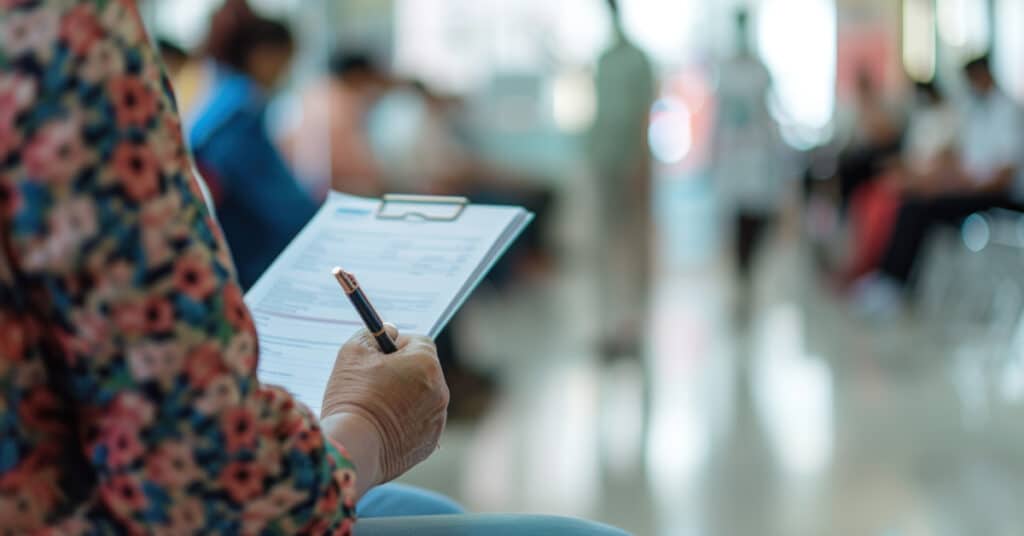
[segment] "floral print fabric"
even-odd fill
[[[354,472],[340,450],[322,435],[313,416],[285,392],[259,384],[254,373],[258,356],[256,333],[219,228],[206,209],[185,148],[171,95],[132,0],[0,0],[0,339],[0,534],[348,533],[353,519]]]

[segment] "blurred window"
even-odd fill
[[[595,0],[519,0],[512,2],[505,0],[396,0],[394,69],[400,74],[425,81],[429,85],[443,92],[466,93],[481,89],[499,73],[554,73],[561,64],[577,65],[592,64],[609,41],[610,26],[603,2]]]
[[[1009,91],[1020,100],[1024,102],[1024,3],[1020,0],[999,0],[996,5],[996,12],[995,47],[994,56],[996,73],[1003,87]]]
[[[958,60],[966,60],[980,55],[988,51],[991,39],[991,30],[989,20],[988,4],[989,0],[936,0],[938,32],[944,43],[950,47]]]
[[[481,88],[499,73],[559,73],[561,66],[593,65],[611,40],[610,18],[604,0],[397,0],[395,6],[395,68],[401,74],[426,81],[430,85],[446,91],[465,93]],[[684,63],[686,56],[701,35],[695,31],[698,2],[694,0],[620,0],[624,29],[627,35],[660,65],[678,65]]]
[[[214,10],[222,4],[223,0],[154,0],[146,13],[152,13],[151,27],[154,34],[171,39],[175,42],[189,49],[194,49],[201,44],[207,31],[209,19]],[[250,0],[250,5],[258,11],[272,15],[283,16],[299,6],[301,0]]]
[[[697,0],[620,0],[624,30],[627,36],[638,46],[646,51],[656,63],[665,66],[680,65],[686,58],[686,53],[697,43],[693,40],[701,36],[695,30]],[[601,1],[594,1],[595,4],[605,4]]]
[[[214,9],[221,4],[221,0],[176,0],[172,1],[155,1],[153,23],[154,33],[171,39],[190,49],[194,48],[200,45],[206,33],[209,19]]]
[[[902,49],[904,68],[911,79],[921,82],[932,81],[936,73],[935,10],[932,0],[905,0],[903,4],[903,14]]]
[[[760,10],[758,22],[758,41],[762,58],[772,75],[777,99],[772,107],[787,142],[801,150],[825,143],[831,135],[831,123],[835,107],[835,96],[837,37],[836,9],[834,0],[764,0]]]

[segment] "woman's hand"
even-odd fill
[[[393,354],[382,354],[372,336],[365,330],[360,331],[340,350],[324,396],[321,422],[325,433],[345,446],[352,457],[359,475],[359,490],[364,491],[375,485],[394,479],[425,459],[435,451],[446,422],[449,393],[438,359],[435,345],[429,338],[417,336],[398,336],[397,329],[388,325],[389,334],[396,340],[398,351]]]

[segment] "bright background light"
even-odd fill
[[[493,2],[481,2],[475,4],[445,0],[397,0],[395,4],[395,35],[394,68],[399,74],[422,80],[431,87],[444,92],[463,93],[480,88],[489,78],[491,73],[487,66],[493,62],[492,54],[494,30],[491,26],[497,13],[488,13],[487,8],[493,8]],[[461,7],[467,9],[459,16],[455,16]]]
[[[932,0],[905,0],[903,12],[903,38],[902,42],[903,56],[903,63],[908,75],[914,80],[924,82],[930,81],[934,78],[936,71],[935,12]]]
[[[155,32],[158,36],[168,38],[189,49],[200,46],[208,29],[210,16],[222,4],[224,0],[163,0],[150,3],[154,12]],[[299,4],[299,0],[249,0],[249,4],[258,12],[280,17],[285,17],[294,11]]]
[[[690,152],[693,142],[691,123],[692,116],[685,102],[680,99],[672,97],[661,98],[653,104],[651,122],[649,128],[649,141],[652,152],[656,159],[665,164],[676,164],[682,161]]]
[[[979,214],[973,214],[966,219],[963,224],[961,230],[962,238],[965,245],[968,249],[974,252],[979,252],[986,248],[989,244],[991,239],[991,228],[987,219],[983,216]]]
[[[994,57],[996,73],[1003,87],[1016,96],[1020,101],[1024,102],[1024,1],[1018,0],[999,0],[996,5],[996,31],[995,35],[996,49]]]
[[[827,141],[835,108],[835,96],[837,36],[836,8],[833,0],[765,0],[761,5],[758,23],[758,42],[762,58],[773,76],[777,101],[775,109],[784,134],[790,143],[800,148],[808,148]],[[794,21],[799,21],[799,31],[794,31]]]
[[[595,89],[590,77],[579,71],[571,71],[560,74],[553,82],[552,95],[552,115],[557,126],[563,131],[579,133],[590,127],[595,116],[597,106]]]
[[[623,24],[626,35],[635,43],[652,57],[655,62],[664,65],[675,65],[686,58],[690,45],[695,44],[695,33],[693,29],[695,21],[695,3],[691,0],[622,0],[621,5]],[[595,0],[595,4],[604,4]]]
[[[937,0],[938,18],[938,32],[943,41],[959,53],[962,60],[982,54],[987,51],[990,40],[991,32],[988,15],[987,0]]]
[[[218,0],[176,0],[171,2],[167,1],[160,2],[155,4],[157,27],[158,35],[171,39],[185,47],[192,48],[200,45],[205,36],[210,15],[219,4]]]

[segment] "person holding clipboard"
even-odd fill
[[[260,356],[252,314],[246,305],[221,229],[206,205],[185,146],[174,102],[133,1],[127,0],[38,0],[9,3],[0,14],[0,154],[0,374],[3,462],[0,466],[0,532],[18,534],[410,534],[620,534],[613,529],[578,521],[527,516],[446,516],[357,519],[357,502],[373,488],[399,476],[434,452],[445,424],[448,395],[432,340],[386,328],[397,351],[385,354],[368,331],[361,331],[340,349],[319,419],[284,390],[261,383],[255,371]]]

